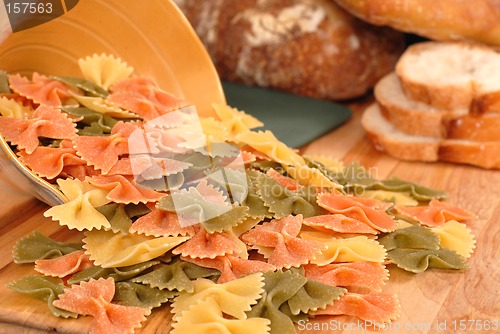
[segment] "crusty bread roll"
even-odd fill
[[[494,74],[500,73],[500,51],[480,44],[460,42],[425,42],[410,46],[401,57],[396,66],[396,72],[406,94],[414,100],[423,102],[437,108],[451,110],[461,108],[472,109],[472,113],[479,114],[494,111],[497,106],[496,101],[500,99],[500,76]]]
[[[500,142],[489,141],[487,142],[480,142],[469,140],[464,140],[446,139],[435,137],[411,135],[403,132],[399,130],[383,116],[378,105],[374,104],[366,109],[362,117],[361,124],[377,150],[384,151],[390,155],[399,159],[413,161],[424,161],[429,162],[442,161],[469,164],[485,168],[500,168]]]
[[[375,97],[385,118],[397,128],[403,132],[414,135],[438,137],[452,139],[460,139],[476,141],[500,141],[500,113],[490,113],[479,116],[473,115],[466,108],[449,110],[439,109],[423,103],[412,100],[404,94],[398,78],[396,74],[392,72],[379,81],[375,87],[374,92]]]
[[[329,0],[175,0],[195,29],[209,52],[222,79],[273,88],[311,97],[330,99],[347,99],[357,97],[365,93],[384,75],[392,70],[404,46],[403,35],[388,28],[373,27],[355,18]]]
[[[358,17],[373,24],[392,27],[398,30],[409,32],[437,40],[473,40],[492,45],[500,45],[500,0],[334,0],[340,5]]]

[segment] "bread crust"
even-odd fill
[[[473,115],[478,116],[490,113],[500,113],[500,90],[499,92],[495,92],[487,94],[482,95],[473,99],[471,103],[470,109],[470,113]]]
[[[440,85],[438,86],[432,86],[428,84],[415,82],[408,79],[403,70],[398,70],[398,67],[396,67],[398,75],[400,75],[400,79],[402,87],[406,95],[412,99],[432,106],[437,108],[450,110],[462,108],[471,105],[472,99],[472,89],[467,87],[447,86]]]
[[[431,106],[421,103],[413,101],[405,96],[402,90],[398,79],[395,73],[390,73],[378,82],[374,90],[375,99],[378,103],[384,117],[398,129],[408,134],[424,136],[438,137],[448,139],[460,139],[487,142],[485,141],[500,141],[500,113],[487,113],[483,115],[474,115],[467,113],[467,109],[457,110],[451,110],[437,109]]]
[[[468,140],[480,142],[500,142],[500,114],[490,114],[483,116],[475,116],[468,114],[460,117],[444,116],[443,120],[444,134],[443,138]]]
[[[438,156],[437,154],[439,147],[437,143],[424,143],[414,142],[402,143],[397,140],[390,137],[384,136],[379,133],[365,129],[366,134],[374,146],[379,151],[384,152],[398,159],[409,161],[414,161],[433,162],[438,161]]]
[[[400,100],[406,98],[400,84],[399,80],[393,71],[377,83],[374,89],[375,100],[379,103],[381,111],[385,118],[402,131],[409,134],[428,136],[440,137],[444,136],[444,130],[442,126],[443,116],[445,112],[437,111],[430,107],[425,111],[423,104],[408,101],[405,105]]]
[[[398,30],[413,33],[433,39],[446,41],[453,40],[470,40],[492,45],[500,45],[500,0],[377,0],[334,0],[340,5],[358,17],[373,24],[393,27]]]
[[[416,136],[405,134],[399,131],[390,123],[382,117],[380,110],[376,103],[366,109],[362,117],[361,123],[365,131],[377,150],[385,152],[390,155],[401,160],[433,162],[434,161],[443,161],[467,164],[489,169],[500,169],[500,142],[480,142],[469,140],[460,140],[431,137]]]
[[[440,144],[438,152],[438,160],[443,161],[475,165],[488,169],[496,169],[500,168],[500,145],[497,143],[470,143],[447,141],[445,141]]]
[[[354,98],[365,94],[384,75],[392,70],[404,47],[403,35],[390,29],[370,26],[349,14],[329,0],[242,0],[238,1],[220,0],[176,0],[206,46],[222,79],[273,88],[311,97],[337,100]]]
[[[500,109],[500,82],[493,88],[484,86],[485,77],[476,73],[478,69],[484,70],[484,60],[471,60],[472,54],[478,58],[488,56],[488,62],[493,60],[496,65],[495,71],[499,66],[500,58],[500,49],[495,49],[481,44],[465,42],[424,42],[409,46],[396,65],[395,70],[405,94],[412,99],[443,110],[467,109],[472,115],[479,115],[489,113],[498,113]],[[429,68],[434,68],[451,66],[452,61],[447,58],[433,62],[430,52],[438,53],[442,56],[446,53],[458,53],[462,51],[460,58],[464,69],[453,68],[461,73],[450,74],[462,78],[451,84],[447,83],[424,81],[419,76],[415,77],[415,71],[414,61],[419,58],[429,62]],[[465,76],[469,80],[463,80]]]

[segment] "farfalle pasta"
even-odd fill
[[[62,192],[68,199],[67,203],[57,206],[51,208],[44,213],[44,217],[49,217],[55,220],[71,229],[76,229],[80,231],[85,229],[88,230],[104,228],[110,228],[111,226],[107,218],[95,208],[109,203],[111,200],[107,199],[108,191],[96,187],[85,181],[81,181],[77,179],[58,179],[58,184]]]
[[[358,236],[345,238],[339,237],[334,237],[325,233],[317,232],[304,231],[300,233],[300,237],[306,240],[315,241],[323,244],[325,247],[320,254],[310,261],[310,263],[322,266],[332,263],[365,261],[370,262],[377,262],[381,263],[385,260],[386,254],[386,250],[375,240],[369,239],[365,236]]]
[[[438,227],[432,228],[432,232],[438,235],[439,239],[440,247],[445,249],[449,249],[454,251],[460,255],[466,258],[470,257],[475,247],[475,240],[470,229],[464,224],[455,221],[451,220],[442,225]]]
[[[78,316],[73,312],[64,310],[57,307],[52,303],[64,292],[65,288],[62,279],[39,276],[26,276],[16,281],[9,283],[8,287],[15,291],[32,296],[37,299],[47,302],[48,308],[53,315],[57,317],[70,318],[75,318]]]
[[[39,137],[55,139],[73,139],[76,135],[76,130],[74,122],[63,113],[49,106],[41,105],[27,118],[14,118],[0,117],[0,133],[4,136],[7,141],[30,154],[39,146]]]
[[[318,196],[318,204],[325,209],[334,214],[342,214],[348,217],[356,219],[361,221],[373,228],[382,232],[388,232],[393,231],[396,227],[396,223],[384,210],[388,208],[383,202],[376,200],[367,201],[362,198],[333,193],[327,194],[323,193]]]
[[[61,82],[68,86],[72,87],[75,89],[83,91],[85,95],[90,96],[100,97],[104,98],[108,96],[108,92],[104,88],[90,80],[84,78],[76,77],[71,77],[51,76],[51,78]]]
[[[0,98],[0,115],[4,117],[15,118],[20,118],[18,119],[26,118],[30,112],[30,109],[22,104],[13,99],[7,98],[5,95]]]
[[[257,128],[263,126],[263,123],[258,120],[252,116],[238,110],[230,107],[226,105],[217,104],[213,104],[212,106],[216,114],[220,120],[224,128],[229,134],[233,136],[250,131],[252,129]]]
[[[35,231],[17,241],[14,247],[12,255],[15,263],[21,264],[24,263],[34,263],[38,260],[45,259],[51,259],[60,257],[64,255],[69,254],[82,249],[83,243],[66,243],[58,242],[47,237],[37,231]]]
[[[387,202],[392,202],[397,205],[408,206],[414,206],[418,205],[418,201],[412,197],[411,197],[409,192],[401,192],[382,190],[367,190],[363,192],[362,191],[361,196],[363,197],[375,199]]]
[[[60,147],[37,147],[29,154],[23,150],[19,151],[18,155],[23,163],[39,176],[50,180],[57,177],[66,170],[67,172],[69,166],[86,166],[87,162],[76,154],[76,150],[72,147],[68,147],[71,142],[62,141]]]
[[[134,265],[116,268],[105,268],[95,265],[91,267],[81,271],[71,276],[67,281],[68,284],[77,284],[83,281],[89,281],[90,279],[107,278],[113,278],[115,282],[127,281],[141,275],[160,263],[160,260],[153,260],[144,262]]]
[[[96,169],[100,170],[104,174],[108,173],[118,161],[121,156],[129,153],[128,144],[128,136],[139,127],[138,125],[129,123],[119,122],[112,128],[110,136],[78,136],[74,141],[74,146],[77,150],[77,154],[81,157]]]
[[[85,232],[87,236],[83,239],[86,252],[90,255],[90,259],[97,265],[107,268],[128,266],[148,261],[158,257],[190,238],[188,237],[163,237],[159,238],[149,237],[143,235],[115,233],[111,231],[99,230]]]
[[[95,54],[78,60],[78,64],[81,70],[83,77],[88,80],[105,89],[107,89],[115,83],[126,79],[134,72],[133,68],[129,66],[122,60],[111,55],[102,54],[100,55]]]
[[[158,209],[177,213],[177,215],[182,217],[181,226],[185,227],[193,224],[200,223],[209,233],[220,232],[227,230],[237,225],[247,217],[248,207],[244,206],[232,205],[226,202],[223,204],[219,202],[213,202],[203,197],[196,188],[191,187],[187,191],[185,190],[166,196],[159,200],[156,206]]]
[[[324,310],[314,311],[313,310],[312,315],[350,315],[379,325],[393,321],[399,316],[400,308],[399,300],[396,295],[386,294],[366,294],[346,293],[345,295],[341,296],[339,301],[330,306],[327,306]]]
[[[247,177],[248,191],[247,195],[243,204],[249,208],[248,212],[248,216],[252,219],[259,221],[265,218],[272,218],[273,216],[268,206],[266,206],[265,202],[258,193],[261,186],[258,179],[261,174],[260,172],[252,170],[247,170]]]
[[[127,281],[125,282],[117,282],[115,285],[115,293],[113,297],[113,301],[120,305],[144,308],[155,308],[161,306],[161,305],[170,301],[178,294],[168,290],[161,290],[148,286]]]
[[[204,228],[198,228],[198,231],[187,241],[172,251],[173,254],[180,255],[184,257],[197,258],[203,259],[208,258],[212,259],[219,256],[246,253],[246,246],[240,239],[233,235],[225,232],[220,232],[208,233]]]
[[[173,310],[172,333],[246,332],[279,334],[296,333],[295,323],[324,315],[347,315],[382,324],[397,320],[400,311],[397,296],[383,292],[390,283],[389,272],[395,265],[415,274],[432,268],[465,269],[475,247],[474,237],[465,223],[475,218],[475,214],[444,201],[447,193],[395,178],[378,180],[357,162],[349,164],[324,156],[306,157],[281,142],[269,131],[258,131],[263,124],[252,116],[224,104],[213,104],[213,117],[200,118],[192,104],[161,89],[153,78],[136,75],[133,68],[114,56],[101,54],[78,60],[81,77],[49,76],[35,73],[29,78],[0,71],[0,133],[26,167],[61,191],[66,198],[65,203],[50,208],[43,214],[62,226],[84,232],[83,243],[61,243],[34,231],[14,245],[13,256],[15,263],[31,263],[39,275],[19,279],[9,285],[13,290],[31,295],[46,302],[51,313],[59,317],[94,316],[89,328],[92,333],[131,333],[142,325],[153,308],[169,322],[170,306]]]
[[[290,333],[295,333],[293,321],[300,318],[304,321],[304,317],[297,317],[302,311],[307,312],[324,308],[328,305],[335,303],[346,290],[341,288],[333,287],[309,280],[298,272],[293,272],[289,270],[285,271],[279,270],[275,272],[268,272],[264,273],[264,291],[258,303],[248,313],[248,317],[262,317],[271,320],[271,334]]]
[[[257,193],[271,213],[273,213],[273,217],[278,218],[283,218],[292,214],[296,215],[300,214],[307,218],[325,213],[326,211],[316,204],[316,192],[318,191],[311,187],[305,187],[295,191],[291,191],[284,187],[277,181],[273,178],[265,174],[261,173],[255,178]]]
[[[422,185],[402,180],[396,177],[384,180],[377,180],[370,175],[370,171],[366,169],[358,163],[354,162],[339,170],[333,171],[323,168],[324,166],[320,163],[306,159],[309,165],[317,167],[321,171],[342,185],[347,192],[360,195],[367,190],[381,190],[408,193],[417,201],[429,201],[433,199],[444,199],[448,196],[447,192],[429,188]]]
[[[114,232],[118,232],[127,233],[132,225],[132,220],[126,210],[126,205],[119,203],[110,203],[96,208],[100,213],[104,215],[110,224],[110,229]]]
[[[303,224],[314,228],[320,231],[330,233],[348,233],[371,234],[376,234],[379,232],[377,230],[359,220],[354,218],[348,217],[342,214],[329,214],[325,215],[314,216],[304,219]]]
[[[70,116],[78,119],[77,124],[81,125],[78,131],[78,135],[99,135],[110,134],[112,129],[116,124],[119,120],[108,115],[103,114],[85,107],[77,107],[68,106],[60,109],[65,112]]]
[[[246,259],[231,255],[226,255],[213,258],[206,258],[202,259],[198,258],[181,258],[185,261],[193,263],[203,267],[213,268],[219,271],[221,273],[216,283],[225,283],[253,273],[264,272],[271,270],[276,270],[275,266],[265,262],[261,261]]]
[[[37,104],[54,107],[60,107],[65,101],[73,97],[72,93],[78,92],[73,88],[66,85],[59,81],[35,72],[32,76],[31,80],[20,75],[9,75],[9,84],[11,89],[18,94],[32,101]]]
[[[107,194],[106,197],[109,201],[113,201],[114,203],[133,204],[156,202],[165,196],[163,194],[155,191],[134,183],[132,182],[131,178],[121,175],[115,175],[107,176],[99,175],[87,179],[87,182],[100,189],[105,190]]]
[[[115,284],[112,278],[106,279],[91,280],[88,282],[83,282],[78,285],[74,285],[59,295],[59,299],[53,302],[54,306],[77,314],[94,316],[91,324],[90,333],[97,333],[105,332],[115,333],[133,333],[135,328],[139,328],[141,323],[146,320],[146,316],[151,312],[149,308],[126,306],[111,303],[115,292]]]
[[[342,186],[335,181],[326,176],[321,170],[315,168],[311,168],[306,165],[289,165],[285,167],[286,172],[291,176],[299,183],[306,186],[310,186],[319,188],[336,189],[342,189]]]
[[[131,282],[139,283],[162,290],[166,290],[180,292],[185,291],[191,294],[194,290],[194,281],[199,278],[209,278],[217,276],[220,274],[218,270],[210,269],[205,266],[203,267],[189,262],[181,261],[177,261],[170,264],[163,264],[155,267],[151,272],[132,278]]]
[[[387,251],[388,258],[399,267],[410,272],[419,273],[431,268],[464,269],[468,267],[465,257],[454,251],[452,243],[450,249],[443,247],[440,241],[440,232],[446,238],[446,233],[442,230],[436,233],[431,229],[424,226],[416,225],[411,226],[399,229],[379,239],[379,242],[384,246]],[[468,256],[473,246],[471,235],[465,232],[463,248],[457,249]],[[447,245],[448,240],[444,239],[444,245]]]
[[[246,173],[228,168],[223,168],[207,175],[207,179],[223,189],[228,194],[230,193],[231,198],[234,202],[238,203],[242,203],[246,198],[248,193],[248,189],[247,178]]]
[[[277,268],[284,268],[297,267],[303,264],[306,264],[315,259],[326,247],[321,243],[314,240],[299,238],[299,234],[302,224],[303,217],[299,215],[297,216],[289,216],[278,220],[274,220],[255,227],[241,237],[243,241],[250,245],[265,257],[269,263]]]
[[[221,284],[217,284],[210,280],[199,278],[194,283],[194,290],[190,293],[186,292],[181,294],[177,297],[172,305],[172,311],[174,314],[174,319],[182,316],[183,311],[189,310],[191,306],[209,298],[214,298],[222,311],[226,314],[236,318],[243,319],[247,317],[246,312],[251,311],[251,306],[256,304],[262,293],[264,284],[262,273],[255,273],[236,280]]]
[[[135,233],[158,237],[165,236],[192,236],[195,234],[195,230],[193,226],[186,226],[184,227],[180,225],[177,214],[174,212],[157,209],[155,208],[149,213],[137,219],[132,225],[129,230],[131,233]]]
[[[403,206],[397,206],[396,210],[404,216],[419,222],[423,225],[433,227],[442,225],[447,222],[452,220],[459,221],[464,221],[472,219],[476,217],[474,214],[468,211],[438,200],[432,200],[428,205],[424,206],[407,207]]]
[[[153,120],[158,117],[174,110],[178,109],[187,105],[187,102],[177,98],[159,89],[153,80],[146,80],[143,78],[130,78],[114,84],[111,88],[112,92],[108,98],[109,101],[125,110],[129,110],[135,114],[146,120]]]
[[[82,96],[73,94],[73,98],[82,106],[93,111],[95,111],[107,116],[114,117],[118,119],[130,119],[132,120],[138,118],[138,115],[129,111],[120,108],[107,99],[97,96]]]
[[[183,311],[182,315],[173,326],[172,334],[188,334],[193,333],[208,334],[217,331],[233,333],[246,333],[265,334],[269,333],[269,329],[270,320],[262,318],[245,318],[227,319],[221,307],[213,297],[210,297],[192,306],[187,311]]]
[[[35,270],[47,276],[63,278],[70,275],[88,268],[93,267],[93,264],[89,257],[84,250],[78,250],[73,252],[54,259],[40,259],[35,261]]]
[[[372,292],[380,292],[389,278],[389,272],[382,263],[358,261],[360,262],[333,263],[324,266],[320,266],[313,264],[304,265],[305,277],[328,285],[344,287],[348,289],[356,288],[357,289],[363,289]]]
[[[281,142],[269,131],[262,131],[256,132],[251,131],[239,133],[236,140],[247,145],[264,154],[271,159],[279,163],[289,165],[305,165],[304,159],[298,154]]]

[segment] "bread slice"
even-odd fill
[[[401,57],[396,66],[396,72],[401,81],[403,89],[407,95],[413,99],[441,109],[450,110],[465,108],[475,114],[480,114],[492,111],[500,106],[500,75],[500,52],[492,48],[477,44],[462,42],[425,42],[410,46]]]
[[[437,137],[410,135],[399,130],[392,124],[384,118],[378,105],[374,104],[365,110],[361,120],[362,125],[377,150],[384,151],[390,155],[399,159],[413,161],[425,161],[429,162],[440,161],[469,164],[485,168],[500,168],[500,142],[479,142],[467,140],[444,139]]]
[[[378,82],[374,90],[375,97],[385,118],[389,120],[395,127],[404,132],[409,134],[425,136],[431,136],[452,139],[464,139],[476,141],[500,141],[500,113],[490,113],[480,116],[476,116],[469,114],[466,108],[451,110],[439,109],[421,102],[410,99],[404,93],[397,75],[393,71]]]

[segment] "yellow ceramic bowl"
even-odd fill
[[[80,0],[76,6],[58,18],[33,28],[9,34],[0,45],[0,68],[10,73],[28,74],[35,71],[45,74],[67,76],[81,76],[76,59],[97,53],[112,54],[121,58],[135,69],[135,74],[154,78],[161,88],[194,104],[202,117],[212,115],[211,103],[224,103],[225,99],[217,73],[205,49],[186,19],[171,0]],[[2,163],[10,178],[31,189],[33,194],[50,205],[59,203],[65,198],[60,194],[54,193],[47,183],[33,175],[17,161],[15,156],[2,139],[0,145],[5,154]]]

